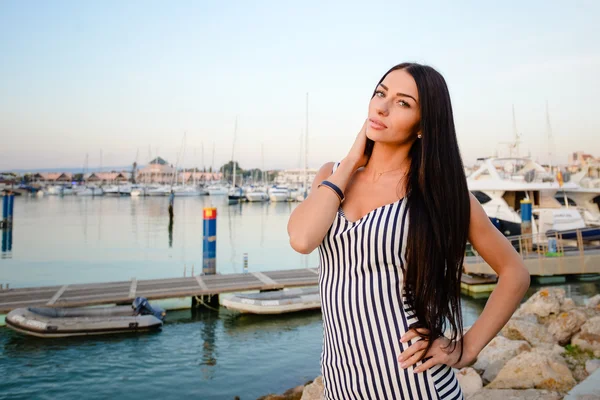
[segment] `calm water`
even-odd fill
[[[20,335],[0,327],[0,398],[22,399],[139,398],[155,398],[242,399],[254,399],[270,392],[281,392],[312,379],[318,375],[322,336],[321,315],[315,312],[273,317],[244,316],[222,309],[218,312],[195,313],[191,310],[170,312],[162,332],[150,335],[58,340],[41,340]],[[168,227],[167,198],[109,198],[47,197],[43,198],[16,198],[15,224],[12,234],[12,251],[2,253],[0,260],[0,283],[8,283],[13,287],[68,284],[119,280],[175,277],[190,273],[193,265],[196,273],[200,271],[202,258],[202,208],[211,205],[218,207],[217,250],[218,271],[222,273],[242,272],[243,253],[249,253],[249,271],[260,271],[318,266],[317,252],[307,256],[299,255],[289,248],[286,229],[289,214],[296,204],[288,203],[225,205],[222,198],[176,198],[175,203],[175,222],[171,233]],[[562,285],[576,301],[599,292],[600,283]],[[465,298],[463,302],[465,325],[472,325],[486,301]]]

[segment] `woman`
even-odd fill
[[[483,348],[500,330],[518,306],[529,285],[529,275],[521,259],[501,233],[493,226],[475,198],[469,194],[456,136],[449,93],[443,77],[431,67],[407,63],[394,66],[380,80],[370,101],[368,117],[346,157],[339,163],[327,163],[319,170],[308,198],[294,210],[287,225],[291,246],[300,253],[308,254],[318,247],[320,255],[320,289],[323,315],[324,337],[321,365],[326,399],[460,399],[462,393],[452,369],[471,364]],[[467,239],[498,275],[499,281],[480,317],[464,336],[460,303],[460,280]]]

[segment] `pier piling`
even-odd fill
[[[203,262],[202,275],[216,275],[216,257],[217,235],[217,209],[214,207],[207,207],[203,209]],[[216,308],[219,306],[219,299],[218,295],[209,295],[205,296],[199,296],[198,301],[193,297],[192,306],[203,305]]]

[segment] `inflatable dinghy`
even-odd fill
[[[227,298],[224,298],[221,303],[224,307],[244,313],[265,314],[276,314],[315,309],[319,309],[321,306],[318,287],[310,287],[308,288],[299,288],[257,293],[239,293]]]
[[[18,332],[34,336],[48,338],[94,335],[145,332],[162,328],[165,311],[157,307],[152,307],[144,297],[137,297],[131,306],[119,306],[91,308],[61,308],[39,307],[20,308],[12,311],[6,316],[6,326]]]

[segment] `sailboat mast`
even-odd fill
[[[553,139],[551,126],[550,122],[548,106],[548,102],[546,100],[546,124],[548,139],[548,149],[549,163],[550,173],[552,173],[553,163],[552,156],[553,158]]]
[[[519,140],[519,136],[517,130],[516,119],[515,114],[514,103],[512,106],[513,132],[515,141],[513,146],[516,150],[516,155],[518,158],[519,154],[518,150]],[[511,151],[510,156],[513,157],[512,150],[511,148]]]
[[[215,143],[213,140],[213,144],[212,159],[211,168],[211,172],[214,173],[214,166],[215,150]],[[212,178],[211,176],[211,180],[212,182]]]
[[[262,163],[261,176],[262,184],[264,187],[265,183],[264,174],[265,170],[264,157],[264,143],[261,143],[261,153]]]
[[[307,91],[306,96],[306,104],[305,127],[305,146],[304,169],[303,186],[304,184],[304,198],[306,198],[308,193],[308,164],[308,107],[309,95]]]
[[[235,149],[236,136],[237,132],[237,128],[238,120],[236,115],[234,126],[233,142],[232,149],[232,153],[233,173],[233,187],[235,190],[236,182],[236,163],[234,159]]]

